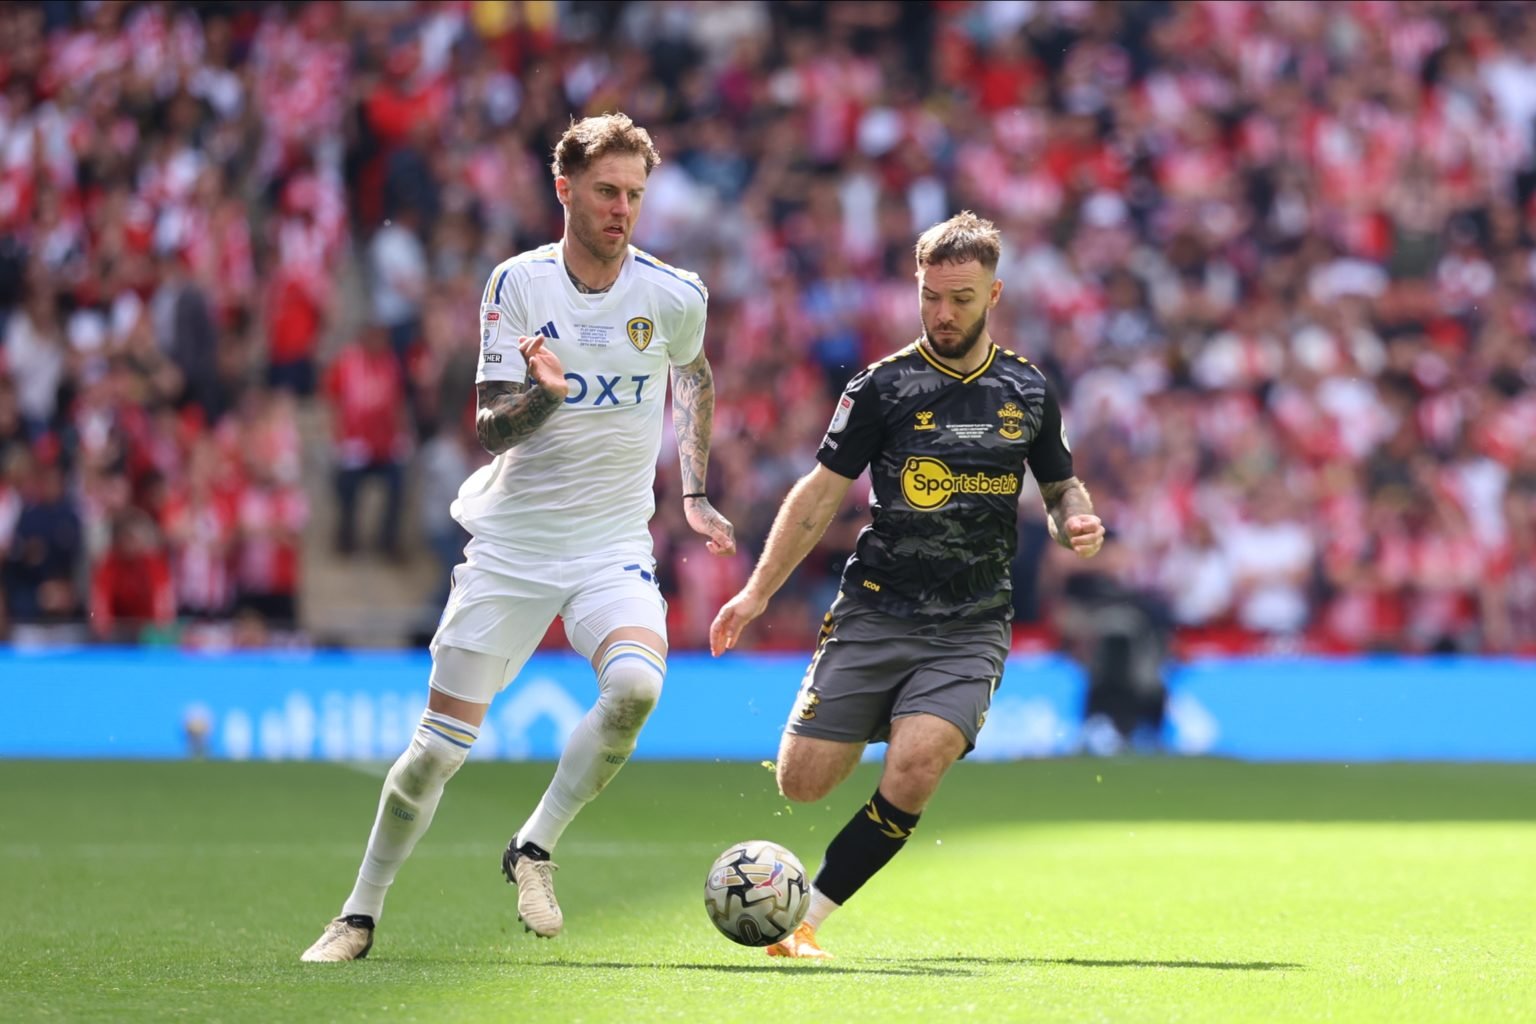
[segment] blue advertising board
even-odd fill
[[[229,759],[389,760],[404,748],[425,703],[429,660],[424,653],[360,652],[189,654],[158,650],[92,649],[30,653],[0,650],[0,693],[8,713],[0,719],[0,757],[173,758],[198,753]],[[1298,658],[1200,661],[1171,670],[1165,746],[1173,752],[1268,760],[1536,760],[1536,663],[1498,659]],[[716,660],[700,653],[673,654],[662,700],[643,734],[637,756],[660,759],[761,759],[773,757],[807,660],[802,656],[732,655]],[[1012,657],[973,758],[996,759],[1059,756],[1080,749],[1085,683],[1075,664],[1056,656]],[[591,668],[574,655],[539,654],[496,700],[472,756],[490,759],[557,758],[565,737],[597,696]]]
[[[1338,659],[1298,658],[1200,660],[1181,667],[1172,680],[1169,710],[1175,747],[1254,760],[1334,760],[1338,761],[1443,760],[1536,761],[1536,660],[1440,657],[1417,658],[1377,657]]]

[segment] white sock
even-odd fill
[[[530,842],[551,853],[564,831],[583,808],[622,767],[622,758],[618,764],[611,764],[606,760],[598,710],[595,706],[584,716],[570,736],[560,758],[554,778],[531,815],[516,834],[517,845]]]
[[[839,909],[841,905],[833,901],[813,886],[811,892],[811,903],[803,922],[808,925],[814,930],[818,930],[827,917],[834,911]]]
[[[571,734],[560,759],[555,776],[535,810],[516,835],[517,844],[532,843],[550,853],[582,808],[599,794],[626,763],[636,744],[639,732],[659,696],[665,673],[665,660],[657,651],[634,641],[619,641],[610,646],[598,670],[600,697]]]
[[[407,748],[388,773],[365,855],[353,890],[342,907],[342,915],[365,914],[377,921],[381,917],[384,899],[399,870],[429,826],[442,795],[445,784],[462,764],[478,734],[478,729],[449,716],[427,710]]]

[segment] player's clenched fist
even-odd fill
[[[734,526],[703,497],[684,499],[685,515],[690,528],[706,538],[706,547],[713,554],[721,556],[735,554]]]
[[[1088,558],[1096,554],[1102,546],[1105,536],[1105,531],[1099,516],[1088,514],[1077,514],[1066,519],[1065,526],[1071,549],[1081,557]]]
[[[547,392],[563,400],[568,393],[569,387],[564,375],[563,367],[558,358],[545,347],[545,337],[541,335],[533,337],[519,337],[517,347],[527,363],[530,378]]]

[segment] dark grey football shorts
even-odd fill
[[[934,715],[955,725],[967,739],[967,753],[972,750],[1001,676],[1011,637],[1007,622],[1000,620],[974,622],[956,621],[929,625],[884,614],[839,595],[827,616],[819,643],[786,726],[790,733],[841,742],[881,742],[888,741],[892,719],[918,713]]]

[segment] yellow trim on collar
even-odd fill
[[[996,344],[992,343],[986,361],[977,369],[968,375],[963,375],[935,359],[920,341],[916,344],[917,351],[933,368],[946,375],[965,383],[969,383],[979,378],[994,362],[998,352]]]

